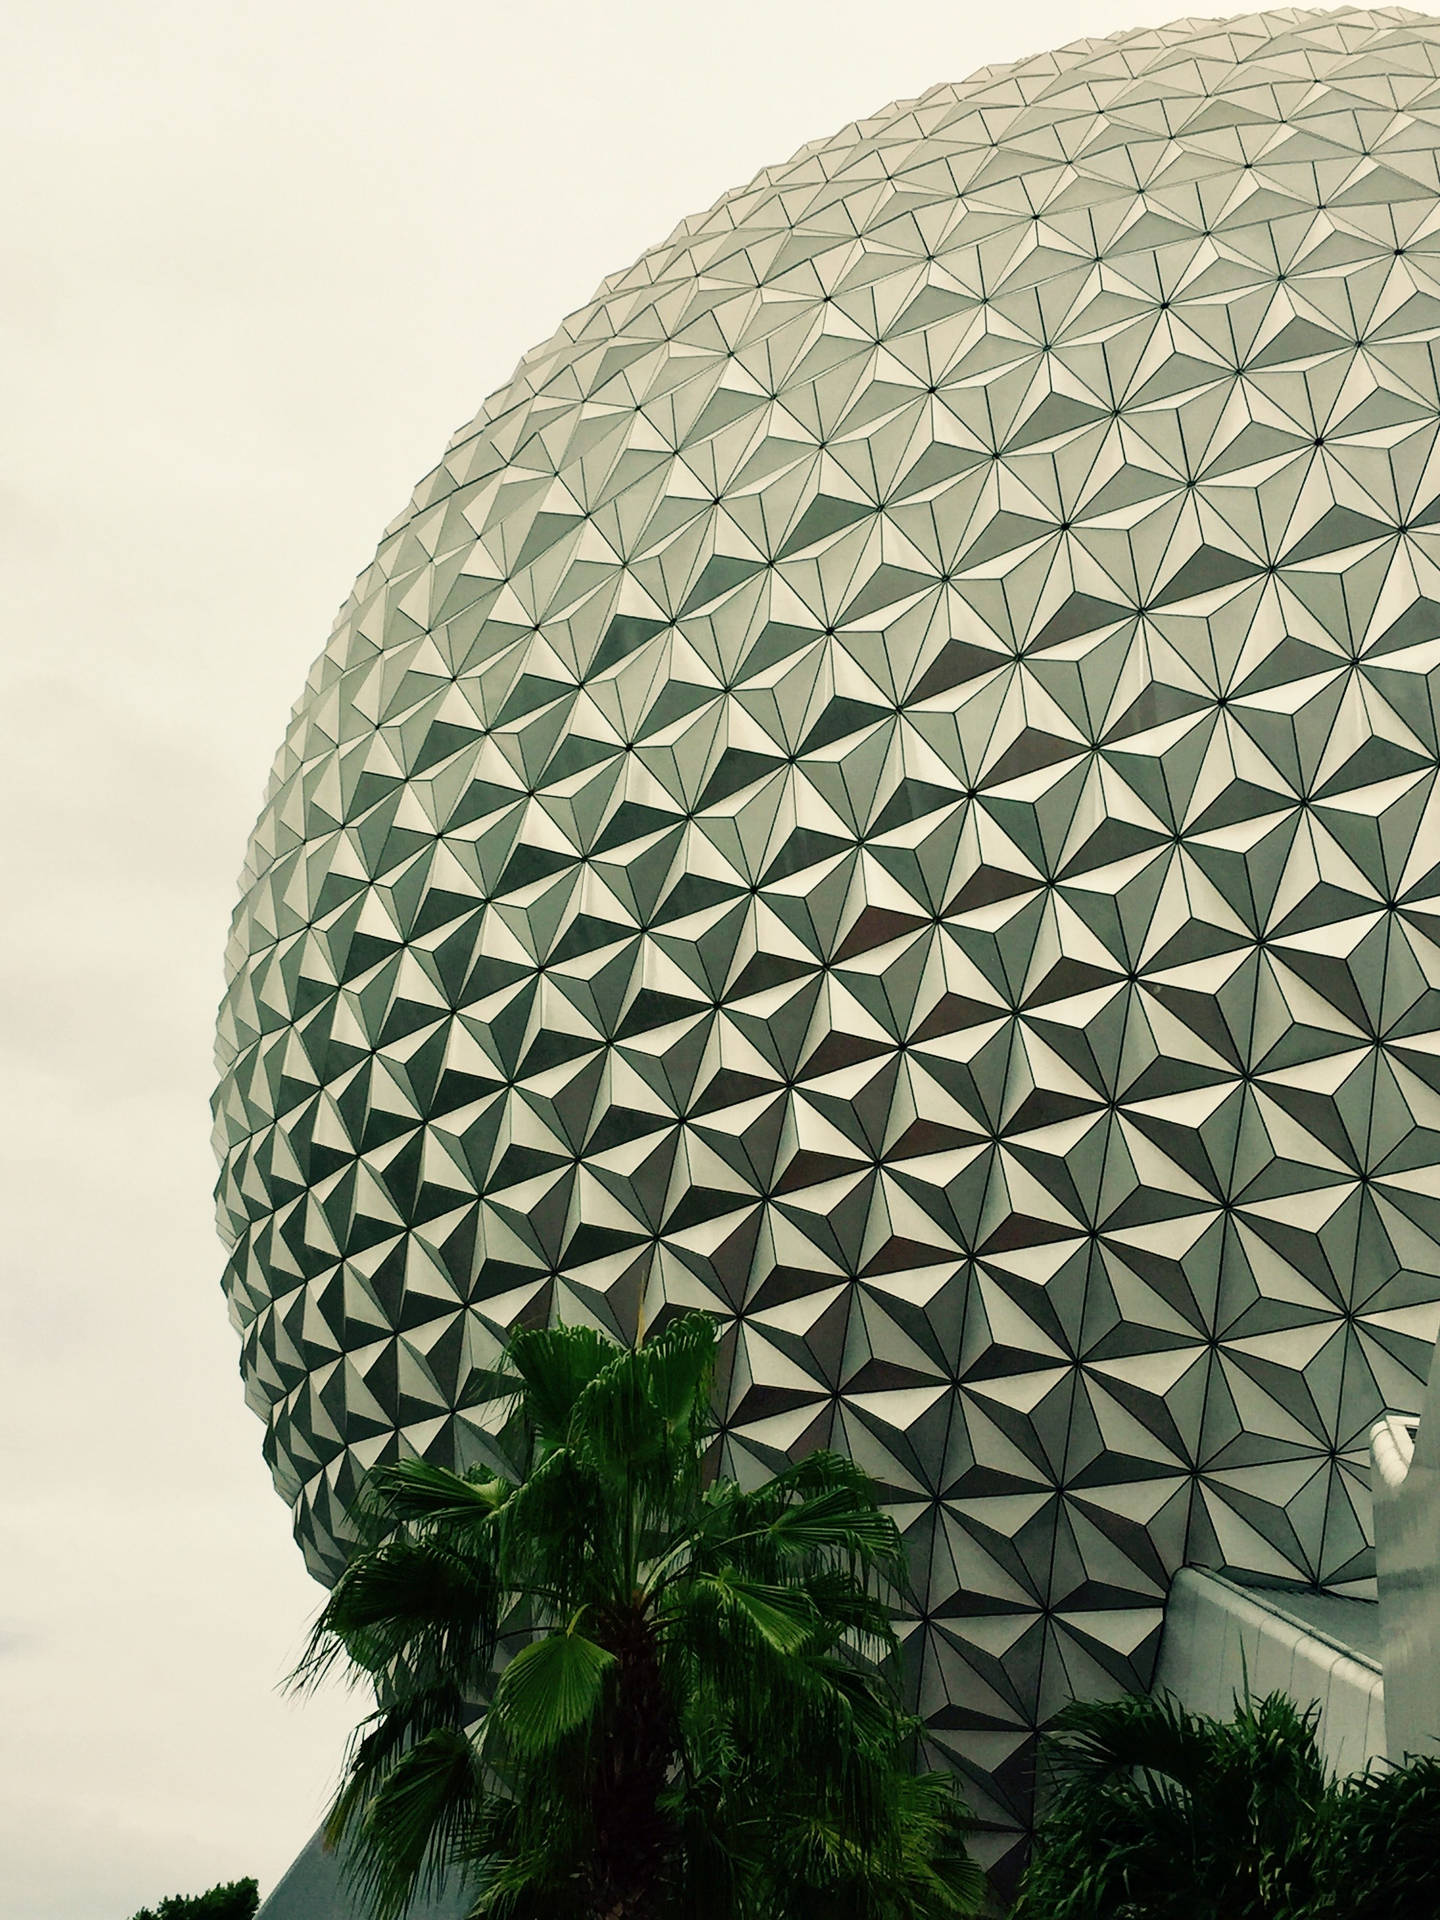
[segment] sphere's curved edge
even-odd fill
[[[544,371],[556,356],[574,348],[590,321],[608,300],[633,289],[634,279],[652,263],[681,253],[726,206],[759,190],[777,187],[794,168],[830,150],[850,144],[922,105],[950,87],[1002,82],[1037,65],[1124,43],[1142,44],[1161,29],[1131,28],[1097,38],[1082,36],[1052,51],[1019,57],[1015,61],[983,66],[961,83],[938,83],[920,95],[897,100],[848,124],[831,137],[805,143],[786,159],[763,167],[742,186],[723,192],[704,212],[682,219],[666,237],[645,250],[634,265],[604,277],[592,296],[566,315],[552,337],[523,353],[508,379],[484,401],[478,413],[453,432],[440,462],[425,475],[382,533],[381,547],[398,535],[437,498],[436,488],[448,492],[457,484],[449,468],[456,456],[511,411],[528,403],[544,383]],[[332,622],[332,637],[343,628],[360,600],[376,562],[372,560],[361,570]],[[1173,24],[1197,29],[1220,29],[1271,16],[1242,13],[1234,15],[1187,16]],[[1343,17],[1354,9],[1285,9],[1299,20]],[[1428,18],[1399,8],[1377,10],[1377,15],[1401,22]],[[261,807],[269,802],[283,778],[277,766],[267,783]],[[262,870],[245,865],[239,878],[243,894]],[[310,701],[315,689],[308,683],[292,711],[291,722]],[[311,673],[321,669],[324,653]]]

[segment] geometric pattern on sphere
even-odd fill
[[[1389,11],[1268,14],[1090,40],[896,105],[764,172],[607,283],[457,436],[363,572],[297,707],[248,856],[220,1028],[219,1205],[248,1392],[312,1568],[332,1577],[359,1476],[398,1451],[473,1462],[490,1443],[476,1380],[511,1327],[559,1315],[630,1337],[669,1307],[708,1307],[729,1324],[723,1445],[742,1477],[820,1443],[843,1447],[878,1477],[911,1545],[924,1611],[911,1643],[918,1704],[990,1817],[1024,1819],[1034,1730],[1064,1699],[1147,1682],[1169,1577],[1186,1561],[1352,1591],[1370,1573],[1365,1431],[1381,1409],[1417,1407],[1440,1301],[1440,802],[1436,793],[1440,634],[1440,24]]]

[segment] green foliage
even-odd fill
[[[1188,1712],[1169,1696],[1075,1703],[1060,1716],[1050,1745],[1056,1792],[1020,1892],[1014,1920],[1435,1920],[1440,1903],[1440,1762],[1426,1758],[1337,1780],[1325,1769],[1316,1740],[1317,1707],[1302,1711],[1279,1693],[1240,1701],[1230,1722]]]
[[[1440,1911],[1440,1758],[1409,1756],[1404,1767],[1368,1770],[1336,1785],[1317,1852],[1317,1884],[1332,1889],[1331,1904],[1319,1903],[1309,1920],[1379,1920],[1433,1920]]]
[[[978,1912],[984,1881],[965,1850],[966,1818],[948,1776],[913,1773],[918,1729],[897,1696],[891,1603],[906,1574],[902,1544],[865,1474],[838,1455],[817,1452],[754,1490],[704,1477],[716,1335],[709,1317],[681,1315],[633,1351],[575,1327],[517,1334],[502,1379],[514,1405],[506,1440],[521,1465],[514,1475],[459,1474],[416,1460],[373,1472],[359,1506],[360,1544],[321,1615],[301,1677],[321,1674],[340,1656],[375,1685],[380,1706],[361,1728],[328,1824],[377,1920],[394,1920],[412,1896],[459,1869],[469,1875],[476,1915],[509,1920],[942,1920]],[[494,1681],[501,1636],[523,1641]]]
[[[202,1894],[188,1896],[174,1895],[163,1897],[155,1908],[146,1907],[133,1916],[133,1920],[251,1920],[259,1905],[258,1885],[253,1877],[217,1885]]]

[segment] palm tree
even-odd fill
[[[358,1732],[326,1832],[347,1842],[354,1880],[379,1920],[394,1920],[417,1890],[460,1868],[469,1877],[475,1915],[542,1920],[916,1920],[976,1912],[984,1881],[964,1850],[965,1818],[948,1777],[911,1772],[917,1730],[893,1689],[896,1640],[886,1599],[904,1581],[903,1545],[863,1472],[833,1453],[816,1452],[753,1491],[704,1476],[717,1333],[708,1315],[681,1315],[633,1350],[576,1326],[517,1333],[503,1378],[516,1408],[506,1435],[518,1472],[460,1474],[414,1459],[374,1471],[356,1513],[359,1545],[323,1610],[299,1677],[313,1680],[341,1656],[375,1684],[380,1706]]]
[[[1014,1920],[1433,1920],[1440,1908],[1440,1762],[1426,1758],[1337,1780],[1326,1768],[1317,1740],[1318,1706],[1302,1711],[1280,1692],[1255,1701],[1246,1693],[1228,1722],[1189,1712],[1168,1695],[1073,1703],[1055,1721],[1051,1747],[1055,1792],[1020,1891]]]

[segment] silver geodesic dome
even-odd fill
[[[910,1538],[925,1611],[912,1648],[920,1706],[995,1816],[1023,1813],[1030,1732],[1066,1696],[1145,1681],[1170,1574],[1184,1561],[1347,1589],[1368,1573],[1364,1435],[1379,1410],[1416,1405],[1440,1302],[1440,802],[1435,793],[1440,672],[1440,24],[1393,11],[1270,14],[1086,41],[890,108],[758,176],[607,283],[456,437],[360,578],[297,708],[249,854],[220,1029],[220,1212],[249,1394],[313,1569],[331,1573],[357,1475],[396,1450],[473,1460],[487,1444],[475,1380],[513,1324],[559,1314],[627,1336],[677,1302],[733,1323],[723,1415],[730,1468],[747,1475],[818,1443],[845,1447],[881,1479]]]

